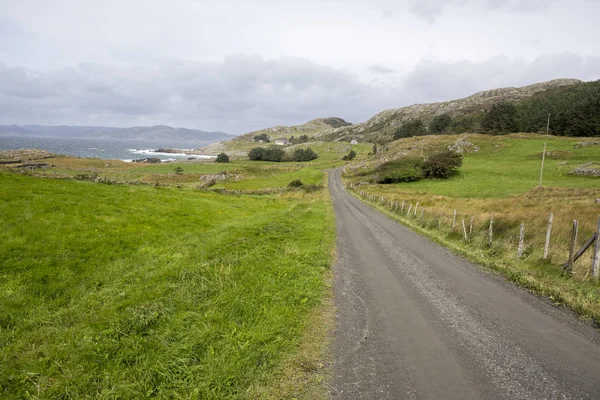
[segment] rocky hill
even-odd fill
[[[385,110],[377,114],[365,122],[322,131],[315,135],[320,140],[330,141],[335,140],[348,140],[357,139],[361,141],[380,142],[390,141],[395,130],[403,123],[410,120],[420,119],[427,125],[436,115],[448,114],[454,118],[463,116],[489,109],[492,105],[503,101],[512,102],[528,98],[535,94],[552,88],[575,85],[582,82],[575,79],[559,79],[518,88],[511,87],[489,90],[476,93],[466,98],[444,102],[425,104],[417,104],[402,108]]]
[[[276,126],[244,134],[233,139],[233,141],[252,141],[253,137],[264,133],[272,140],[280,137],[284,137],[289,139],[292,135],[296,136],[305,135],[312,137],[317,133],[337,128],[341,128],[353,125],[341,118],[335,117],[328,117],[326,118],[318,118],[301,125],[295,126]]]

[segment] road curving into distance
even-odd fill
[[[580,321],[569,311],[557,307],[474,265],[404,227],[345,192],[338,169],[329,172],[329,186],[336,214],[338,259],[335,269],[335,299],[337,315],[333,349],[334,357],[332,399],[600,399],[600,333],[588,324]]]

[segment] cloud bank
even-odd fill
[[[353,122],[361,121],[386,108],[395,108],[420,102],[443,101],[466,96],[481,90],[507,86],[519,86],[562,77],[592,80],[600,78],[600,57],[582,57],[568,53],[541,56],[529,63],[523,60],[498,57],[480,63],[469,61],[452,62],[422,61],[406,76],[395,75],[393,70],[379,66],[371,67],[383,78],[364,83],[356,74],[299,58],[287,57],[268,59],[259,56],[239,55],[227,57],[221,62],[169,62],[154,66],[122,67],[88,64],[48,71],[36,71],[0,64],[0,123],[84,124],[128,126],[166,123],[178,126],[241,133],[278,124],[302,123],[316,117],[339,116]]]

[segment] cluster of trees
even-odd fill
[[[600,136],[600,81],[596,81],[570,86],[552,88],[516,102],[499,102],[486,111],[479,111],[456,117],[446,114],[435,116],[428,127],[421,119],[408,120],[398,127],[394,134],[394,140],[401,138],[431,134],[456,134],[468,132],[477,132],[493,134],[500,134],[518,132],[537,133],[546,131],[549,114],[550,120],[549,132],[554,135],[563,136]]]
[[[420,158],[406,157],[384,163],[377,168],[375,176],[376,182],[384,184],[417,181],[423,179],[447,179],[458,173],[458,169],[462,164],[462,155],[453,151],[448,150],[433,154],[424,160]]]
[[[270,141],[269,137],[266,133],[262,133],[253,137],[253,139],[255,142],[259,142],[261,141],[267,143],[271,142]]]
[[[318,158],[318,155],[311,149],[307,147],[307,148],[303,149],[301,148],[295,149],[292,155],[291,159],[294,161],[301,162],[310,161]]]
[[[296,138],[292,135],[290,139],[289,139],[291,144],[300,144],[309,142],[309,139],[307,135],[302,135]]]
[[[284,160],[285,156],[285,151],[277,146],[272,146],[267,148],[259,147],[251,149],[248,155],[250,160],[257,161],[265,161],[280,162]]]
[[[572,86],[555,88],[542,92],[516,103],[500,103],[493,106],[485,115],[482,122],[482,127],[484,131],[492,133],[519,132],[546,132],[549,115],[550,117],[549,132],[554,135],[563,136],[600,136],[600,81],[595,81]]]
[[[266,148],[260,147],[251,149],[248,155],[250,160],[257,161],[268,161],[275,162],[290,161],[303,162],[316,159],[318,156],[311,148],[296,148],[290,156],[286,156],[285,152],[282,148],[275,146],[271,146]]]

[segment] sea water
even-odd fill
[[[174,142],[152,141],[84,138],[63,138],[16,136],[0,136],[0,151],[7,150],[16,150],[25,148],[46,150],[53,153],[90,158],[113,159],[128,161],[135,159],[152,157],[167,160],[194,158],[213,158],[212,156],[194,155],[189,155],[182,153],[160,153],[155,151],[160,148],[191,149],[207,146],[211,142]]]

